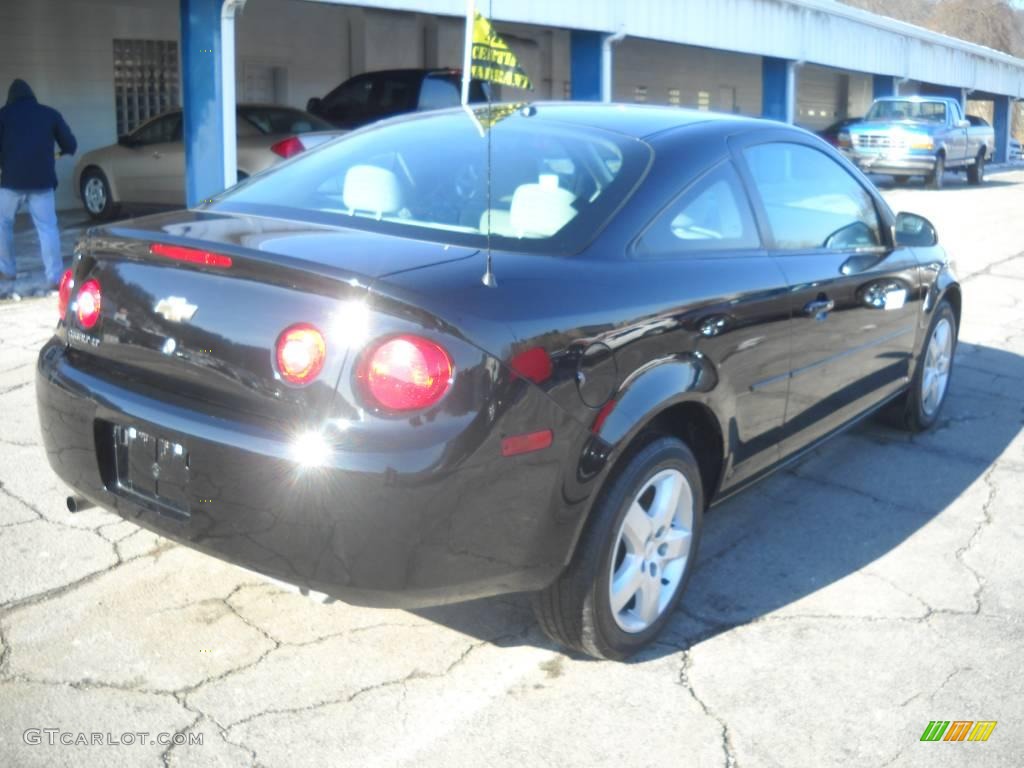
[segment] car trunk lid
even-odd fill
[[[192,404],[201,403],[212,411],[247,412],[256,417],[311,422],[328,412],[347,352],[343,339],[349,319],[348,308],[365,297],[368,286],[376,276],[472,255],[475,251],[375,235],[371,237],[357,231],[237,216],[187,212],[138,220],[91,232],[76,267],[76,290],[90,278],[99,281],[102,294],[100,321],[91,329],[80,326],[72,303],[65,322],[69,347],[80,363],[129,387]],[[289,386],[276,370],[276,342],[283,331],[297,323],[310,323],[325,336],[327,352],[322,373],[308,386]]]

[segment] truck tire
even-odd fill
[[[984,147],[979,152],[979,153],[973,165],[969,166],[967,170],[968,183],[972,185],[980,185],[984,183],[984,176],[986,160]]]
[[[927,185],[930,189],[939,190],[943,188],[945,169],[945,156],[940,153],[936,158],[934,170],[927,178]]]

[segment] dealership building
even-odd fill
[[[61,110],[78,138],[81,152],[111,143],[157,113],[183,105],[189,203],[197,202],[224,188],[235,179],[235,102],[270,102],[304,107],[310,97],[322,96],[351,75],[382,69],[460,66],[463,55],[465,0],[368,0],[357,4],[318,0],[36,0],[0,3],[0,84],[19,76],[29,81],[40,100]],[[480,0],[477,9],[492,19],[535,84],[533,93],[496,88],[500,99],[561,99],[642,102],[763,116],[818,130],[846,116],[862,116],[876,96],[919,93],[951,96],[991,117],[996,133],[995,159],[1007,159],[1015,100],[1024,99],[1024,59],[825,0]],[[79,205],[71,179],[73,160],[59,160],[59,207]]]

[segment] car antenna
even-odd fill
[[[486,132],[486,185],[487,215],[486,253],[485,272],[482,278],[483,285],[490,288],[497,288],[497,281],[493,271],[493,263],[491,243],[492,179],[492,129],[492,105],[490,89],[487,89],[487,108],[488,112],[487,119],[489,128]]]
[[[483,285],[490,288],[497,288],[497,281],[493,271],[493,266],[491,242],[491,196],[492,192],[491,185],[492,162],[491,149],[491,130],[486,131],[487,153],[486,189],[487,209],[486,258],[485,274],[481,277]],[[488,94],[488,121],[490,122],[491,105],[489,91]]]

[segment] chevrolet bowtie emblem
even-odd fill
[[[190,304],[184,297],[170,296],[157,302],[154,308],[155,312],[171,322],[180,323],[190,321],[193,317],[198,309],[197,305]]]

